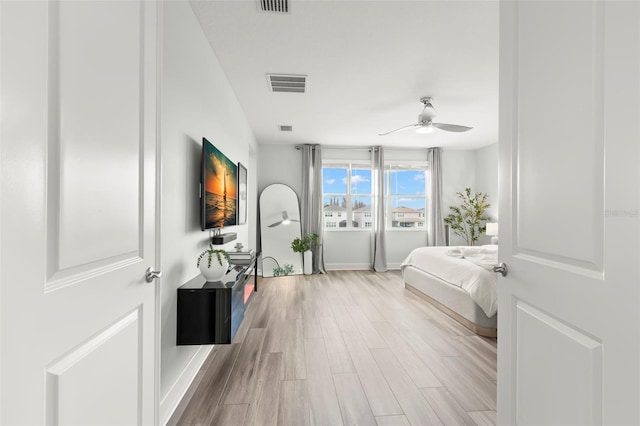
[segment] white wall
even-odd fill
[[[499,200],[499,177],[498,144],[497,143],[481,148],[475,151],[476,155],[476,160],[475,191],[487,193],[491,206],[486,213],[491,222],[498,222]],[[478,241],[479,244],[489,244],[491,237],[484,235]]]
[[[487,210],[487,214],[493,222],[498,220],[499,202],[499,196],[498,144],[496,143],[476,150],[476,191],[487,193],[491,207]]]
[[[367,270],[371,269],[371,232],[356,230],[351,231],[335,231],[325,232],[323,241],[325,266],[327,270]]]
[[[447,217],[450,212],[449,206],[460,204],[460,199],[455,193],[464,191],[466,187],[470,187],[473,191],[477,191],[475,188],[476,166],[475,161],[475,150],[448,150],[444,149],[442,155],[443,183],[442,191],[443,197],[443,217]],[[466,245],[465,240],[450,231],[450,245]]]
[[[258,177],[258,192],[261,193],[264,188],[270,184],[279,183],[284,184],[291,187],[298,196],[300,201],[302,190],[302,152],[291,145],[260,145],[258,149],[259,166]]]
[[[257,176],[255,153],[257,149],[255,138],[240,106],[188,3],[181,1],[164,2],[163,21],[163,45],[161,133],[162,143],[162,213],[161,244],[162,256],[161,331],[161,394],[160,419],[165,422],[184,393],[211,347],[207,346],[176,346],[176,288],[200,273],[196,267],[197,255],[208,245],[208,232],[200,231],[199,206],[199,191],[201,144],[202,137],[206,137],[230,159],[248,165],[249,192],[247,225],[231,227],[227,231],[237,232],[239,240],[228,243],[225,248],[229,249],[239,241],[249,248],[255,245],[248,242],[251,235],[255,238],[255,229]]]

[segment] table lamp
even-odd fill
[[[486,235],[491,236],[491,244],[497,245],[498,243],[498,223],[486,223]]]

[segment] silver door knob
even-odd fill
[[[149,267],[146,271],[145,276],[147,283],[151,283],[154,279],[162,277],[162,272],[160,271],[156,271],[151,267]]]
[[[501,262],[498,266],[494,266],[493,269],[494,273],[495,272],[501,273],[503,277],[506,277],[508,272],[508,268],[506,264],[503,262]]]

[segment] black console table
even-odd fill
[[[177,307],[177,345],[212,344],[219,344],[230,343],[237,331],[244,317],[244,313],[253,293],[257,290],[257,255],[244,265],[234,265],[231,269],[220,281],[212,282],[207,282],[202,276],[198,276],[178,288]]]

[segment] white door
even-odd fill
[[[501,3],[500,52],[500,260],[509,265],[508,277],[499,280],[498,397],[498,422],[505,425],[544,425],[639,424],[640,250],[639,202],[640,88],[640,3],[635,1],[579,1],[547,2],[506,0]]]
[[[155,424],[156,327],[156,284],[145,281],[145,270],[156,261],[156,4],[150,1],[0,1],[1,203],[1,425],[72,424]]]

